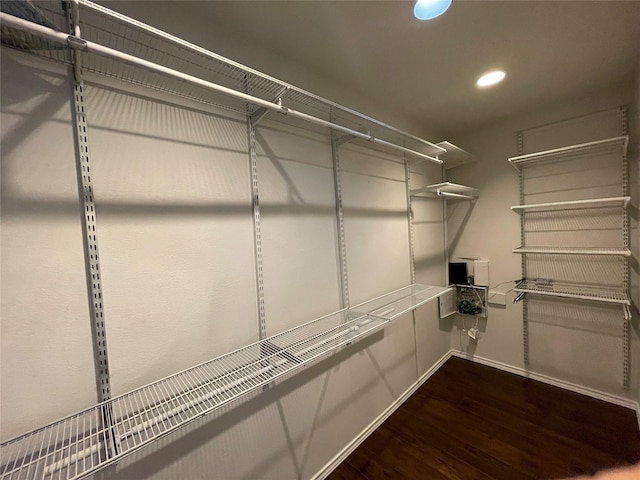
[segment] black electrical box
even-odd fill
[[[457,262],[450,262],[448,265],[449,281],[449,285],[468,285],[468,280],[467,263],[465,262],[455,263]]]

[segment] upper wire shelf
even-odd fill
[[[424,194],[433,194],[447,198],[467,200],[472,200],[478,197],[478,189],[475,188],[449,182],[442,182],[444,183],[432,184],[416,189],[412,189],[410,193],[413,196],[420,196]]]
[[[589,155],[594,155],[615,152],[619,152],[621,156],[626,155],[628,144],[628,136],[621,136],[579,144],[528,154],[508,158],[509,162],[517,169],[536,163],[544,161],[558,161],[567,160]]]
[[[465,150],[448,141],[444,141],[436,143],[437,146],[447,151],[435,150],[428,152],[423,152],[436,156],[443,161],[443,165],[446,170],[462,165],[474,162],[475,161],[475,157]],[[423,162],[424,158],[411,161],[411,164],[414,165]]]
[[[564,283],[560,283],[547,279],[525,279],[519,283],[514,287],[514,291],[522,293],[527,293],[557,297],[578,299],[620,304],[630,306],[630,300],[624,289],[615,287]]]
[[[28,2],[2,2],[8,4],[23,3],[31,8],[28,12],[9,10],[13,14],[2,13],[2,43],[8,46],[67,63],[71,62],[70,49],[77,51],[84,71],[114,78],[198,102],[224,108],[246,115],[248,104],[251,110],[252,119],[258,120],[271,111],[279,113],[272,118],[300,120],[347,134],[366,141],[368,146],[387,153],[393,151],[441,164],[434,154],[445,153],[446,149],[359,112],[330,101],[221,56],[174,36],[87,0],[78,0],[74,5],[79,5],[79,37],[67,34],[66,15],[59,3],[40,2],[34,7]]]
[[[446,170],[474,162],[475,158],[472,154],[448,141],[443,141],[436,144],[446,149],[446,153],[441,153],[441,158],[444,162],[444,166]]]
[[[569,247],[547,246],[522,246],[513,250],[513,253],[524,254],[550,254],[573,255],[582,255],[629,256],[631,255],[631,251],[625,247]]]
[[[451,290],[449,287],[442,287],[417,284],[411,285],[379,297],[353,307],[355,311],[361,312],[370,316],[390,321],[442,295]]]
[[[544,203],[519,205],[511,206],[511,210],[519,213],[548,211],[554,211],[570,209],[592,208],[605,207],[612,207],[619,206],[625,209],[631,200],[631,196],[624,196],[622,197],[612,197],[589,199],[565,201]]]

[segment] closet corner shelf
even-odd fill
[[[631,303],[627,294],[623,289],[609,286],[604,286],[562,283],[547,280],[525,279],[516,285],[514,292],[551,296],[565,298],[569,298],[587,300],[625,305],[630,306]]]
[[[443,161],[445,170],[447,170],[463,165],[475,162],[476,160],[472,154],[448,141],[438,142],[437,145],[447,150],[446,153],[442,153],[440,157]]]
[[[433,194],[447,198],[466,200],[472,200],[478,198],[478,189],[458,184],[447,182],[429,185],[416,189],[412,189],[410,193],[413,196],[423,196],[424,194],[433,195]]]
[[[522,246],[517,248],[513,249],[513,253],[522,254],[550,254],[573,255],[600,255],[623,256],[627,257],[631,255],[630,249],[623,247],[568,247],[546,246]]]
[[[517,205],[511,206],[511,210],[519,213],[532,212],[551,211],[571,209],[609,207],[622,206],[620,207],[626,208],[632,198],[629,196],[625,196],[623,197],[612,197],[578,200],[533,204]]]
[[[117,461],[125,456],[186,424],[307,365],[382,328],[392,320],[446,292],[448,288],[414,284],[358,305],[355,309],[344,309],[218,357],[191,368],[144,386],[0,444],[0,479],[79,479]]]
[[[622,155],[626,155],[628,144],[628,136],[620,136],[591,142],[579,144],[548,150],[512,157],[507,160],[518,170],[522,167],[529,166],[538,162],[549,161],[559,161],[577,158],[584,156],[613,152],[618,152]]]
[[[434,150],[422,152],[430,155],[437,156],[443,163],[444,168],[447,170],[463,165],[475,162],[475,157],[465,150],[448,141],[442,141],[435,144],[446,151],[438,151]],[[417,159],[410,162],[413,165],[424,162],[424,159]]]

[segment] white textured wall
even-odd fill
[[[448,234],[453,258],[460,255],[478,255],[490,261],[490,285],[520,278],[520,256],[511,253],[512,249],[520,244],[520,218],[508,208],[519,203],[518,176],[506,159],[516,154],[516,132],[573,118],[631,103],[632,89],[628,86],[610,91],[595,92],[588,98],[568,102],[494,124],[476,132],[458,136],[451,140],[478,156],[478,163],[450,170],[448,180],[480,188],[480,198],[469,214],[469,205],[458,206],[456,211],[450,213]],[[549,322],[541,321],[530,324],[531,369],[568,381],[617,394],[626,395],[621,389],[622,369],[621,344],[621,313],[618,307],[614,313],[608,307],[576,303],[537,299],[532,305],[538,318],[547,318]],[[483,336],[476,344],[460,331],[462,324],[459,317],[451,333],[451,347],[517,367],[523,367],[522,306],[512,304],[513,294],[508,295],[506,307],[490,306],[488,319],[479,321]],[[570,144],[615,134],[608,120],[599,117],[594,121],[584,119],[565,125],[560,133],[552,126],[529,133],[527,151]],[[632,392],[637,391],[638,354],[633,354]],[[637,326],[633,334],[632,353],[637,351]]]
[[[246,130],[244,119],[223,112],[209,115],[111,88],[88,86],[86,93],[89,129],[108,345],[113,393],[119,394],[257,340],[256,305]]]
[[[84,262],[81,217],[76,178],[70,100],[71,89],[67,70],[49,65],[24,65],[25,57],[2,48],[1,129],[1,258],[0,280],[2,284],[0,366],[1,438],[5,440],[54,419],[94,404],[97,400]]]

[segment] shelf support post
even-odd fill
[[[96,210],[89,150],[87,112],[85,101],[85,87],[82,75],[82,67],[81,48],[70,48],[73,73],[73,83],[72,102],[73,112],[72,119],[74,130],[74,142],[76,153],[76,167],[78,187],[82,209],[83,242],[85,261],[85,269],[89,299],[89,306],[96,378],[97,400],[100,404],[111,399],[110,378],[101,276],[97,236]],[[117,455],[119,447],[117,437],[113,427],[114,423],[111,402],[103,404],[100,421],[105,437],[104,454],[108,457]],[[79,10],[78,3],[73,1],[64,1],[63,6],[66,13],[69,33],[75,37],[80,39]]]
[[[338,239],[337,237],[341,285],[341,308],[350,308],[348,274],[346,244],[346,237],[345,233],[341,183],[339,147],[344,142],[340,142],[342,137],[338,137],[336,132],[332,131],[331,136],[331,140],[333,167],[336,214]],[[331,121],[335,123],[335,115],[332,107],[331,112]]]
[[[631,313],[629,308],[625,306],[623,326],[623,386],[626,391],[630,388],[630,330]],[[630,196],[628,160],[626,152],[626,148],[621,159],[622,181],[622,196]],[[629,249],[630,245],[629,231],[630,225],[629,213],[627,208],[623,208],[622,229],[624,248]],[[629,267],[629,261],[628,257],[623,257],[623,288],[626,294],[630,297]],[[628,135],[628,111],[626,106],[620,106],[619,111],[622,135]]]
[[[527,297],[523,293],[514,298],[514,303],[522,300],[523,310],[523,359],[525,368],[528,368],[530,363],[529,346],[528,304]],[[518,169],[519,181],[519,189],[520,205],[525,205],[524,174],[522,169]],[[524,136],[522,131],[516,132],[517,152],[518,155],[524,155]],[[525,245],[525,215],[521,215],[520,220],[521,226],[520,230],[521,236],[521,245]],[[526,255],[521,255],[521,264],[522,278],[527,278],[527,272]]]
[[[411,200],[411,180],[410,163],[405,157],[404,166],[405,172],[406,192],[407,214],[408,236],[409,245],[410,275],[411,284],[416,284],[415,275],[415,268],[414,261],[415,263],[414,248],[413,225],[413,216]]]
[[[81,63],[81,53],[75,49],[71,49],[71,55],[74,75],[72,100],[73,112],[74,140],[76,152],[77,179],[83,213],[82,218],[85,261],[90,308],[96,370],[97,396],[98,403],[111,399],[109,369],[101,281],[101,275],[96,228],[96,218],[95,203],[89,149],[87,115],[84,84],[82,76]],[[68,20],[69,30],[72,35],[79,36],[80,32],[78,21],[78,6],[73,2],[64,2]]]
[[[262,340],[267,337],[264,289],[263,266],[261,236],[261,219],[258,184],[258,172],[255,127],[257,122],[268,112],[253,111],[253,106],[247,102],[247,128],[248,144],[250,167],[250,176],[252,203],[252,217],[254,248],[254,258],[256,273],[256,280],[258,316],[259,339]],[[245,73],[245,93],[250,94],[250,90],[249,79]]]

